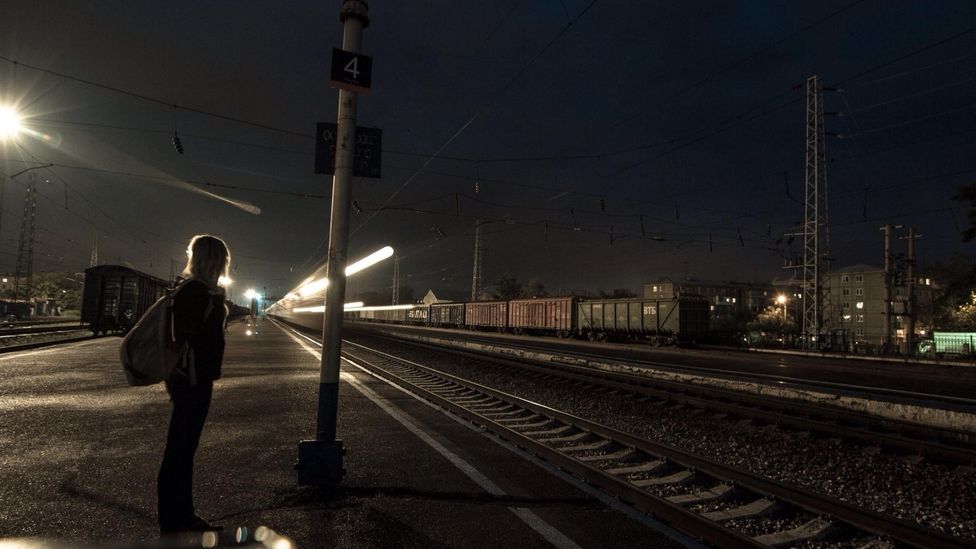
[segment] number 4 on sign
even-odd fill
[[[368,56],[363,55],[338,49],[333,49],[332,62],[330,77],[330,84],[341,89],[362,93],[367,92],[371,86],[371,73],[372,59]]]
[[[353,79],[358,80],[360,73],[358,69],[358,65],[359,57],[353,57],[345,66],[343,70],[351,75]]]

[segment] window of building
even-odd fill
[[[841,278],[841,282],[844,283],[849,283],[850,279],[849,275],[842,275]]]
[[[855,275],[854,280],[856,282],[863,282],[863,275]]]
[[[858,296],[862,296],[863,294],[863,290],[862,288],[859,288],[855,289],[855,295]]]
[[[842,305],[842,309],[847,310],[851,309],[850,308],[850,302],[843,302]]]
[[[857,328],[855,333],[859,336],[863,336],[864,334],[864,329],[862,328]]]
[[[843,289],[842,290],[842,295],[845,296],[849,296],[850,294],[850,289],[845,288]]]
[[[864,302],[857,302],[855,306],[858,309],[863,309],[864,307]]]
[[[860,314],[856,315],[856,322],[859,323],[863,323],[864,321],[864,316],[863,314]]]
[[[652,291],[654,292],[658,292],[659,290],[658,291],[658,286],[652,286]]]

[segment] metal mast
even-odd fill
[[[475,226],[474,251],[474,255],[472,276],[471,297],[471,301],[477,301],[481,293],[482,285],[482,251],[480,229],[481,223],[480,219],[476,219]]]
[[[93,233],[92,242],[91,246],[89,266],[92,267],[96,266],[98,262],[99,234],[97,230],[94,230]]]
[[[803,269],[803,337],[809,347],[819,348],[821,344],[820,338],[824,329],[825,313],[830,298],[825,295],[826,281],[824,263],[827,248],[826,229],[827,198],[826,191],[824,111],[822,97],[823,87],[818,75],[813,75],[806,80],[807,105],[806,112],[806,143],[804,222],[803,230],[804,242]]]
[[[393,281],[392,304],[395,305],[399,304],[400,277],[399,268],[399,256],[394,254],[394,270]]]
[[[27,186],[24,209],[21,226],[17,259],[15,273],[14,299],[29,302],[32,290],[34,234],[36,210],[36,176],[32,171],[29,175],[29,182]]]

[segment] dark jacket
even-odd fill
[[[219,379],[225,344],[224,334],[227,312],[222,291],[212,291],[206,283],[198,280],[190,280],[177,294],[174,301],[175,333],[177,341],[189,343],[193,368],[179,373],[190,376],[191,381],[205,382]]]

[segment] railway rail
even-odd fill
[[[843,438],[860,444],[883,447],[912,455],[919,455],[933,460],[961,465],[976,465],[976,435],[970,431],[941,429],[909,422],[879,417],[835,407],[695,384],[684,383],[557,362],[538,362],[493,356],[489,358],[476,353],[373,334],[372,336],[393,340],[398,343],[469,358],[535,375],[545,376],[556,382],[578,383],[591,388],[601,388],[685,405],[730,417],[754,420],[826,436]]]
[[[0,353],[9,353],[84,341],[98,337],[105,337],[88,333],[84,335],[71,335],[80,332],[89,332],[88,325],[75,324],[70,326],[43,325],[5,329],[0,329]],[[56,337],[62,334],[66,337]],[[44,339],[30,341],[37,338]]]
[[[917,524],[863,509],[836,499],[715,462],[508,394],[348,340],[344,347],[344,358],[397,384],[557,466],[645,512],[650,513],[693,537],[724,547],[759,547],[811,542],[829,535],[834,543],[839,538],[856,546],[885,546],[893,542],[910,546],[969,547],[969,542]],[[773,513],[792,515],[791,528],[763,532],[763,517]]]

